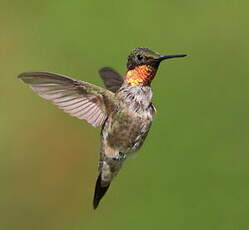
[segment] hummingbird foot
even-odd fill
[[[127,155],[121,152],[119,152],[119,154],[112,159],[118,161],[125,160],[127,156]]]

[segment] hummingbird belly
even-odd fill
[[[111,157],[114,157],[123,154],[127,155],[138,150],[142,145],[147,135],[150,128],[153,117],[153,112],[151,108],[139,112],[129,111],[126,109],[117,112],[113,114],[107,120],[102,131],[102,149],[105,154]]]

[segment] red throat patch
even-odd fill
[[[142,66],[138,66],[131,70],[128,70],[127,75],[126,73],[125,81],[132,86],[143,85],[150,85],[150,84],[154,77],[156,73],[157,69],[151,66],[147,65],[140,65]]]

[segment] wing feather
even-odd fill
[[[101,78],[103,81],[106,88],[111,91],[115,93],[121,86],[123,83],[123,79],[121,75],[116,71],[113,69],[109,67],[104,67],[99,70],[99,75],[100,73]]]
[[[26,72],[28,73],[23,73],[17,76],[30,86],[33,91],[37,92],[39,96],[43,98],[51,101],[60,108],[71,115],[80,119],[84,119],[95,127],[102,125],[111,110],[105,105],[115,105],[113,100],[114,94],[110,91],[86,82],[75,80],[65,76],[53,73],[43,72]]]

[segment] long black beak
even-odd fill
[[[176,58],[188,56],[185,54],[177,54],[175,55],[167,55],[161,56],[157,59],[160,61],[166,60],[167,59]]]

